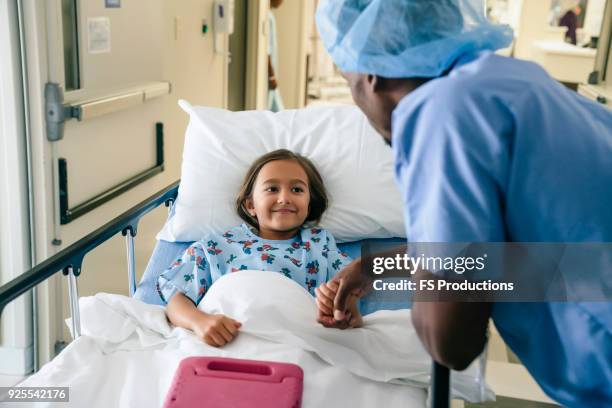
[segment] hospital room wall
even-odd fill
[[[550,11],[552,0],[546,0],[533,1],[525,0],[521,0],[520,13],[518,22],[518,36],[516,40],[514,55],[518,58],[525,59],[531,59],[532,53],[532,44],[534,41],[548,39],[549,31],[548,18]]]
[[[551,9],[553,2],[552,0],[531,1],[525,0],[509,0],[509,7],[512,13],[517,15],[512,17],[510,23],[513,27],[517,36],[514,53],[515,57],[523,59],[531,59],[532,55],[533,43],[537,41],[556,41],[563,42],[564,35],[566,30],[564,27],[557,27],[550,24]],[[584,30],[585,34],[591,36],[598,36],[601,27],[603,12],[606,4],[606,0],[589,0],[585,11]]]
[[[103,118],[93,119],[107,121],[105,126],[91,126],[110,135],[118,131],[112,125],[116,122],[138,122],[148,110],[154,110],[164,124],[165,136],[164,145],[165,171],[61,228],[59,234],[62,242],[61,246],[52,245],[52,240],[57,237],[54,220],[56,216],[54,205],[56,191],[53,186],[51,155],[52,147],[45,137],[43,88],[45,82],[54,75],[50,54],[47,8],[50,3],[24,0],[27,30],[28,77],[32,134],[32,156],[36,257],[38,262],[62,249],[180,177],[181,154],[188,117],[177,105],[177,99],[185,99],[196,105],[224,107],[227,96],[227,54],[213,52],[213,33],[202,35],[202,21],[212,22],[213,0],[183,0],[179,2],[163,0],[163,22],[160,26],[162,41],[156,45],[162,48],[161,79],[172,83],[172,93],[142,106],[107,115]],[[92,252],[84,259],[82,275],[79,279],[79,296],[87,296],[101,291],[128,294],[128,286],[124,238],[118,235]],[[38,299],[39,361],[41,365],[53,358],[56,341],[71,339],[62,320],[69,316],[66,278],[58,274],[54,278],[38,286]],[[161,207],[140,221],[136,243],[137,280],[141,276],[155,244],[155,234],[162,227],[167,211]],[[77,176],[71,193],[77,196],[90,191],[92,184],[109,182],[108,171],[101,167],[94,178],[81,178]],[[136,155],[143,149],[130,138],[128,133],[111,142],[116,149],[128,149]],[[128,164],[109,158],[108,166],[120,167]],[[219,42],[224,49],[227,45],[227,36],[223,35]]]
[[[587,8],[585,12],[584,25],[583,29],[585,30],[588,35],[595,36],[599,36],[601,29],[603,21],[603,17],[606,5],[606,0],[589,0],[587,4]]]
[[[276,74],[280,91],[286,109],[293,109],[305,107],[305,100],[307,73],[307,64],[308,48],[314,15],[314,0],[291,0],[283,2],[281,6],[273,11],[276,20],[278,48],[278,69]]]
[[[17,18],[17,11],[14,2],[1,2],[0,7],[0,71],[0,198],[0,275],[0,285],[18,276],[19,272],[30,268],[28,206],[27,175],[25,162],[26,152],[23,100]],[[0,373],[19,374],[21,369],[32,365],[32,334],[30,321],[28,317],[31,313],[31,296],[27,293],[5,308],[0,321]]]

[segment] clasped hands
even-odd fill
[[[366,293],[371,282],[371,278],[363,274],[361,270],[361,259],[357,259],[349,264],[332,279],[315,289],[317,312],[317,322],[326,327],[344,329],[361,327],[363,323],[357,301]],[[191,319],[187,327],[191,329],[197,337],[212,346],[221,347],[230,342],[238,335],[241,323],[223,314],[211,315],[197,311],[196,315]],[[191,307],[195,308],[192,302],[185,300]]]
[[[367,291],[368,283],[372,280],[361,273],[361,259],[357,259],[348,265],[339,273],[329,281],[320,285],[315,291],[317,308],[317,321],[325,327],[342,329],[351,328],[357,328],[363,325],[362,317],[359,310],[358,301]]]

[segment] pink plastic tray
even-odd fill
[[[217,357],[189,357],[180,362],[164,404],[164,408],[211,407],[230,408],[300,408],[303,386],[303,371],[299,366],[292,364],[251,360],[234,359]]]

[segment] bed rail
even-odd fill
[[[434,361],[432,361],[430,406],[430,408],[450,408],[450,369]]]
[[[70,275],[70,269],[76,278],[80,275],[82,262],[86,254],[120,232],[125,236],[136,236],[138,222],[146,214],[162,204],[168,205],[175,200],[178,191],[179,181],[177,181],[158,192],[78,241],[49,258],[28,271],[0,287],[0,317],[5,306],[13,300],[61,270],[66,275]]]
[[[0,287],[0,318],[6,305],[38,284],[60,271],[65,275],[69,276],[70,302],[73,320],[73,336],[78,337],[80,331],[78,323],[78,295],[76,291],[76,279],[81,273],[81,267],[85,255],[115,235],[120,232],[126,237],[128,248],[128,268],[130,272],[130,295],[135,287],[134,277],[133,238],[136,234],[138,223],[142,217],[162,204],[169,206],[176,198],[180,180],[173,183],[86,236],[28,271]],[[432,368],[432,376],[430,406],[434,408],[449,408],[449,378],[450,374],[449,369],[433,361]]]

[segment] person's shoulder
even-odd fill
[[[550,77],[545,69],[535,62],[499,55],[492,53],[488,53],[483,57],[475,61],[471,67],[469,63],[462,69],[458,70],[456,78],[451,76],[452,83],[449,87],[449,91],[460,91],[469,97],[494,99],[509,101],[519,100],[544,88],[558,83]]]
[[[529,90],[530,86],[543,82],[548,77],[546,73],[539,65],[532,62],[503,56],[489,52],[462,64],[445,76],[427,82],[423,87],[423,95],[430,102],[447,107],[453,107],[459,109],[469,107],[468,101],[495,97],[507,98]]]
[[[435,139],[439,142],[437,146],[445,149],[449,140],[461,142],[469,139],[472,144],[479,140],[489,142],[490,134],[489,129],[495,129],[495,133],[498,137],[512,131],[516,115],[516,106],[520,104],[519,93],[523,92],[522,86],[516,86],[520,83],[520,68],[515,66],[511,59],[491,54],[487,54],[467,62],[463,62],[446,76],[430,80],[402,99],[393,113],[393,144],[396,155],[404,156],[410,155],[415,145],[427,145]]]
[[[479,121],[498,121],[502,119],[510,121],[522,120],[526,117],[531,117],[537,112],[546,111],[551,104],[557,104],[568,98],[577,97],[549,75],[544,68],[534,62],[488,53],[485,56],[463,66],[443,81],[428,102],[434,107],[445,110],[448,115],[460,118],[475,119]]]
[[[414,118],[422,116],[432,116],[437,119],[434,123],[444,126],[454,119],[461,120],[475,115],[480,118],[487,117],[486,112],[494,111],[497,113],[508,114],[511,108],[516,105],[518,100],[523,99],[525,93],[530,93],[548,79],[545,72],[535,64],[498,55],[492,53],[488,53],[461,65],[451,71],[448,75],[430,80],[403,98],[393,112],[394,118]]]

